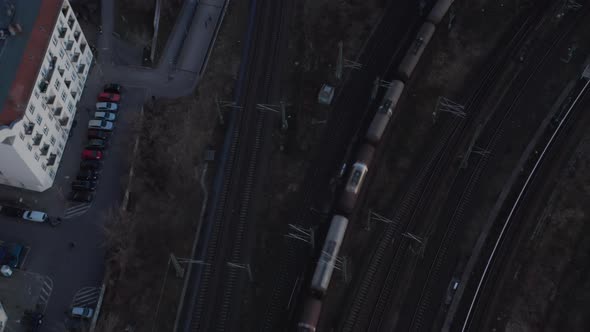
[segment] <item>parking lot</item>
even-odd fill
[[[53,221],[59,217],[62,222],[58,225],[27,221],[21,218],[0,215],[0,241],[21,244],[29,249],[24,263],[13,275],[0,283],[0,300],[7,309],[11,328],[15,331],[25,309],[34,310],[39,301],[43,303],[44,318],[42,331],[63,332],[72,322],[68,314],[72,306],[81,305],[91,307],[96,305],[103,278],[105,252],[103,226],[109,215],[114,212],[123,197],[134,133],[134,123],[144,101],[144,91],[139,89],[123,89],[114,129],[108,141],[108,146],[102,150],[90,150],[101,152],[102,167],[96,181],[91,202],[73,202],[68,200],[72,183],[78,174],[83,152],[87,144],[88,122],[93,118],[98,94],[104,85],[99,70],[95,67],[88,79],[87,86],[78,107],[76,116],[77,124],[67,145],[53,187],[42,193],[38,193],[0,185],[0,205],[14,206],[46,212]],[[51,292],[47,295],[42,289],[47,280],[51,280]],[[4,285],[10,285],[5,288],[13,293],[3,293]]]

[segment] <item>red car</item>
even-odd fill
[[[99,102],[111,102],[118,103],[120,100],[120,94],[114,93],[103,92],[99,94],[98,99]]]
[[[101,160],[103,156],[103,153],[100,151],[95,150],[91,150],[85,149],[82,153],[82,159],[87,160]]]

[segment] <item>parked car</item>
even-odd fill
[[[118,111],[118,104],[110,102],[99,102],[97,103],[96,104],[96,110],[99,111],[109,111],[113,112]]]
[[[29,221],[38,222],[42,223],[43,222],[47,221],[47,217],[48,217],[46,213],[38,211],[34,211],[28,210],[30,211],[26,211],[23,215],[22,218]]]
[[[87,150],[94,150],[101,151],[106,149],[107,147],[106,141],[99,139],[93,139],[89,140],[85,148]]]
[[[5,277],[11,277],[13,273],[12,269],[7,265],[2,265],[0,268],[0,274]]]
[[[98,160],[83,160],[80,164],[80,169],[83,170],[91,170],[100,171],[102,168],[102,162]]]
[[[120,101],[120,94],[116,93],[113,93],[103,92],[99,94],[98,99],[99,102],[114,102],[116,103]]]
[[[98,111],[94,113],[94,118],[97,119],[103,120],[112,121],[116,120],[116,116],[115,113]]]
[[[73,307],[71,312],[71,316],[77,318],[91,319],[93,317],[94,311],[93,309],[85,307]]]
[[[103,91],[105,92],[119,94],[121,93],[121,86],[118,84],[112,83],[104,86]]]
[[[103,153],[100,151],[86,149],[82,151],[82,159],[87,160],[101,160],[103,157]]]
[[[11,244],[3,243],[0,247],[0,265],[7,265],[13,268],[19,268],[21,265],[21,257],[24,253],[24,246],[20,244],[13,243]]]
[[[91,129],[92,130],[88,130],[87,137],[90,139],[95,139],[108,140],[111,135],[111,133],[109,132],[99,130]]]
[[[108,131],[112,131],[114,128],[114,123],[109,121],[103,120],[90,120],[88,126],[89,129],[103,130]]]
[[[5,206],[0,206],[0,211],[3,215],[20,218],[30,221],[39,222],[43,222],[47,221],[47,214],[41,211],[27,210],[20,208]]]
[[[89,191],[72,191],[70,194],[69,200],[77,202],[81,202],[88,203],[92,202],[94,197],[94,193]]]
[[[78,180],[94,181],[98,180],[99,176],[99,172],[95,170],[80,170],[77,175],[76,178]]]
[[[75,180],[77,181],[73,181],[71,186],[72,190],[77,191],[95,191],[97,186],[97,182],[95,181],[83,181]]]

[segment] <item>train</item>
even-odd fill
[[[336,205],[337,213],[333,215],[328,232],[325,239],[321,254],[316,265],[307,295],[303,304],[303,310],[297,324],[297,332],[316,332],[323,304],[323,299],[328,289],[340,248],[344,239],[349,221],[348,217],[353,213],[367,177],[372,165],[376,149],[382,140],[407,83],[410,79],[425,50],[433,36],[437,26],[449,10],[454,0],[438,0],[431,9],[398,67],[395,73],[396,79],[392,81],[379,106],[365,134],[364,139],[356,154],[353,165],[348,172],[346,183]]]

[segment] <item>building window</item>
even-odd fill
[[[36,99],[37,98],[38,100],[39,96],[40,96],[38,91],[37,90],[36,88],[34,91],[34,95]]]
[[[40,157],[37,152],[36,154],[35,152],[34,157],[38,162],[40,158]]]
[[[64,146],[62,142],[61,141],[58,145],[60,151],[63,150]]]
[[[47,107],[45,103],[41,103],[42,108],[45,110],[47,110]]]
[[[69,61],[66,61],[65,66],[66,66],[66,70],[67,68],[69,71],[70,67]]]
[[[42,117],[39,115],[37,115],[36,120],[37,124],[40,125],[41,125],[42,121]]]
[[[60,81],[56,79],[54,83],[54,86],[56,90],[59,90],[60,86]]]
[[[47,167],[48,166],[44,163],[43,162],[42,166],[41,166],[44,171],[46,171]]]
[[[65,140],[67,139],[67,134],[65,130],[63,133],[62,131],[62,139]]]
[[[20,132],[19,133],[19,138],[24,141],[25,137],[24,133]]]
[[[62,91],[61,97],[64,102],[66,101],[66,92],[64,91]]]
[[[53,178],[55,177],[55,173],[53,169],[50,169],[49,172],[50,177]]]
[[[52,38],[52,42],[54,46],[57,46],[57,39],[54,35]]]
[[[29,151],[32,151],[32,145],[29,143],[27,143],[27,147]]]
[[[70,102],[69,102],[67,107],[70,114],[71,113],[73,112],[73,107],[74,107],[72,103]]]
[[[55,125],[56,130],[59,132],[60,128],[60,126],[59,122],[56,122]]]
[[[60,48],[59,53],[60,58],[64,59],[63,58],[65,54],[65,50],[64,52],[63,48]]]
[[[32,103],[29,107],[29,110],[30,114],[34,114],[35,110],[35,107]]]
[[[43,131],[43,132],[46,136],[48,133],[48,127],[46,126],[44,126]]]
[[[56,139],[53,135],[50,137],[50,143],[53,145],[51,146],[55,145]]]

